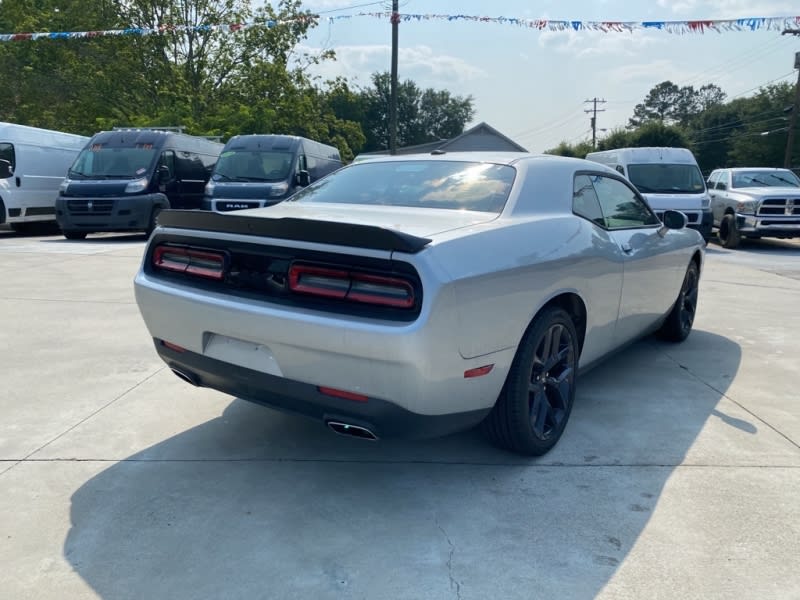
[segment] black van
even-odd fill
[[[88,233],[102,231],[145,231],[149,234],[155,226],[157,214],[163,209],[197,209],[201,207],[204,189],[224,145],[206,139],[163,130],[131,129],[100,132],[94,135],[76,159],[62,184],[56,203],[56,219],[65,237],[69,239],[83,239]]]
[[[291,195],[297,190],[343,166],[338,149],[306,138],[283,135],[240,135],[230,139],[221,154],[206,189],[203,204],[204,209],[222,212],[267,206],[277,203]]]

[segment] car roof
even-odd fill
[[[563,166],[570,165],[574,167],[580,167],[601,170],[605,170],[603,165],[583,159],[553,155],[516,152],[486,151],[463,151],[461,152],[446,152],[392,155],[371,155],[368,162],[400,162],[424,160],[431,161],[491,162],[491,163],[511,165],[523,161],[539,164],[559,164]],[[362,160],[356,162],[361,163],[366,161]]]

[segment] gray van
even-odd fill
[[[62,183],[56,203],[56,219],[66,239],[82,239],[90,232],[113,231],[144,231],[149,235],[155,227],[158,213],[164,209],[200,209],[205,186],[224,145],[203,138],[162,130],[124,129],[97,133],[93,136],[67,173],[67,177]]]
[[[282,135],[256,135],[237,135],[228,141],[220,156],[205,190],[203,209],[222,212],[273,205],[288,197],[301,188],[343,166],[338,149],[303,137]]]

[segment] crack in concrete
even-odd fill
[[[787,441],[800,451],[800,444],[766,420],[724,392],[702,378],[689,367],[685,366],[678,360],[665,351],[662,353],[670,360],[696,380],[737,406]]]
[[[440,524],[437,519],[435,522],[437,527],[444,536],[450,548],[447,562],[448,574],[450,585],[450,589],[455,589],[457,600],[461,600],[461,583],[453,577],[452,565],[452,561],[455,550],[455,546],[446,531]]]

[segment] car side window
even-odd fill
[[[579,175],[574,178],[573,199],[573,213],[590,221],[598,226],[605,227],[606,225],[594,187],[589,176],[585,175]]]
[[[591,178],[607,228],[612,229],[622,229],[658,225],[661,223],[650,208],[634,190],[620,180],[600,175],[593,175]]]
[[[716,172],[712,172],[707,181],[707,189],[714,189],[718,180],[719,180],[721,174],[719,172],[715,171]]]
[[[727,188],[727,172],[720,172],[714,189],[724,190],[728,189]]]

